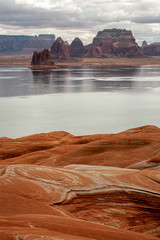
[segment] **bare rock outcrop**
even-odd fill
[[[103,134],[79,136],[75,136],[63,131],[37,134],[16,139],[4,138],[0,138],[0,239],[4,240],[25,239],[45,239],[86,240],[96,239],[99,240],[143,240],[158,240],[160,235],[159,219],[160,211],[160,128],[153,126],[145,126],[132,129],[116,134]]]
[[[75,38],[72,42],[69,47],[70,49],[70,56],[73,57],[82,57],[84,55],[85,49],[85,48],[82,41],[78,38]]]
[[[91,57],[96,58],[102,57],[102,52],[100,47],[92,46],[88,47],[90,48],[86,48],[86,52],[84,56],[85,57],[93,58]]]
[[[118,29],[114,28],[112,29],[106,29],[102,31],[99,31],[96,36],[93,40],[93,45],[98,46],[100,45],[105,38],[109,37],[114,42],[130,42],[135,43],[135,39],[132,34],[132,32],[124,29]]]
[[[140,49],[140,47],[138,47],[135,43],[125,42],[116,42],[114,43],[113,44],[113,51],[116,56],[123,57],[130,57],[128,58],[137,57],[142,57],[143,55]]]
[[[141,52],[140,48],[137,43],[136,43],[131,31],[128,31],[124,29],[117,29],[113,28],[115,29],[106,29],[102,31],[99,31],[96,36],[93,40],[91,46],[100,47],[102,52],[102,56],[105,57],[111,57],[115,56],[122,57],[139,57],[143,56],[142,52]]]
[[[51,44],[55,41],[55,35],[53,34],[41,34],[37,36],[18,35],[0,35],[0,52],[3,53],[11,54],[14,53],[31,53],[34,51],[39,51],[42,49],[46,49],[50,48]]]
[[[144,55],[151,56],[160,56],[160,43],[153,43],[151,44],[150,44],[146,46],[141,47],[141,49]]]
[[[55,61],[61,61],[59,62],[67,61],[71,59],[69,52],[69,46],[66,44],[65,43],[61,37],[58,37],[54,43],[52,44],[51,48],[50,53],[52,57]]]
[[[31,66],[30,68],[33,70],[37,70],[50,69],[54,69],[58,68],[55,64],[53,60],[50,55],[50,53],[48,49],[44,49],[44,50],[39,52],[35,51],[32,57]]]

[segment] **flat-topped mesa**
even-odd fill
[[[73,57],[82,57],[84,55],[85,49],[85,48],[82,41],[78,38],[76,37],[72,42],[69,47],[70,51],[70,56]]]
[[[42,49],[46,49],[50,48],[51,44],[55,41],[55,35],[53,34],[41,34],[37,36],[19,35],[0,35],[0,52],[3,53],[9,53],[7,54],[14,53],[24,53],[31,53],[34,51],[39,51]]]
[[[123,29],[118,29],[114,28],[112,29],[106,29],[102,31],[99,31],[96,36],[93,40],[93,43],[92,44],[96,46],[97,45],[101,44],[101,43],[104,39],[109,37],[112,41],[113,42],[130,42],[135,43],[135,38],[133,36],[131,31],[129,30],[130,31]]]
[[[137,44],[133,35],[132,36],[132,32],[124,29],[117,29],[113,28],[115,29],[106,29],[102,31],[99,31],[96,36],[93,40],[91,46],[97,46],[101,48],[103,58],[104,57],[110,57],[114,56],[123,57],[142,57],[143,55],[141,51],[139,46]]]
[[[63,62],[63,61],[67,61],[71,59],[70,56],[69,51],[69,47],[65,43],[61,37],[58,37],[54,43],[52,44],[50,52],[52,58],[56,61]]]
[[[48,49],[44,49],[44,50],[39,52],[35,51],[33,54],[31,63],[31,67],[29,67],[33,70],[41,70],[54,69],[58,68],[55,64],[53,60],[50,55],[50,53]]]

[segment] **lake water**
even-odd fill
[[[68,131],[73,134],[78,135],[101,133],[116,133],[131,128],[149,124],[160,127],[160,66],[111,66],[96,67],[94,66],[70,67],[46,72],[40,71],[33,71],[22,66],[0,66],[0,137],[4,136],[15,138],[36,133],[60,130]]]

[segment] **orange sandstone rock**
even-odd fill
[[[0,138],[0,239],[6,240],[21,239],[31,240],[36,239],[80,239],[84,240],[91,239],[129,240],[134,238],[136,240],[146,239],[153,240],[160,236],[160,227],[159,223],[160,211],[160,173],[159,175],[160,167],[160,129],[153,126],[147,126],[133,129],[116,134],[105,134],[89,135],[76,137],[66,132],[55,132],[38,134],[17,139]]]

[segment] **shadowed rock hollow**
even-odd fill
[[[160,216],[160,129],[153,126],[146,126],[128,130],[117,134],[103,134],[80,136],[74,136],[66,132],[55,132],[38,134],[20,138],[18,139],[0,138],[0,239],[23,239],[27,240],[38,239],[93,239],[128,240],[132,239],[139,240],[144,239],[153,240],[160,236],[159,220]]]

